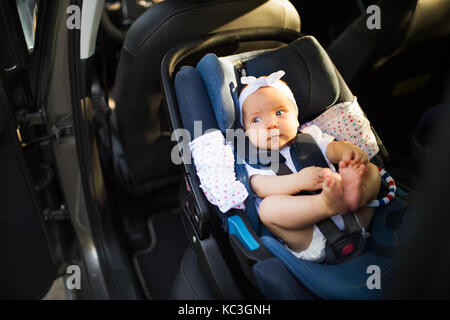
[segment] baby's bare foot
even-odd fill
[[[341,160],[339,163],[339,171],[340,173],[341,169],[351,167],[357,169],[363,176],[368,170],[368,166],[362,163],[354,161],[354,160],[349,161]]]
[[[344,213],[348,211],[348,204],[346,200],[344,191],[342,178],[340,174],[331,172],[331,170],[327,169],[324,172],[324,181],[322,195],[327,206],[331,214]]]
[[[349,206],[348,209],[352,211],[357,209],[360,203],[361,189],[361,179],[364,174],[366,170],[365,165],[361,164],[349,164],[342,161],[339,165],[340,169],[339,171],[342,178],[342,183],[344,196]]]

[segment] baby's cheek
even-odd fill
[[[289,139],[292,139],[296,137],[297,135],[299,126],[297,125],[298,123],[298,121],[293,121],[288,128],[288,133]]]
[[[250,129],[246,131],[246,133],[250,141],[254,146],[258,147],[263,148],[266,146],[267,138],[267,134],[256,129]]]

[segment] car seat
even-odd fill
[[[297,259],[260,223],[253,200],[249,196],[245,202],[246,210],[232,210],[224,215],[208,203],[200,188],[200,184],[193,165],[186,161],[182,164],[186,185],[180,196],[188,237],[213,287],[227,298],[234,297],[228,288],[224,288],[224,281],[220,279],[224,272],[232,272],[238,263],[240,269],[232,275],[237,278],[242,274],[265,297],[271,299],[300,299],[311,298],[334,299],[371,299],[382,298],[388,288],[395,264],[394,254],[404,236],[405,222],[402,218],[410,215],[407,203],[397,197],[390,205],[377,209],[369,231],[372,235],[369,248],[362,254],[342,264],[326,265]],[[202,121],[203,132],[211,128],[221,130],[225,135],[225,130],[238,126],[237,96],[240,86],[240,72],[244,68],[248,75],[258,76],[267,74],[280,69],[288,71],[285,80],[291,87],[300,107],[300,123],[305,123],[336,103],[352,100],[353,96],[331,61],[316,39],[310,36],[303,36],[295,40],[289,35],[279,30],[268,29],[255,32],[238,31],[226,32],[211,38],[177,45],[166,54],[161,67],[163,88],[172,126],[178,142],[184,140],[177,129],[186,128],[194,136],[194,121]],[[263,39],[278,39],[290,44],[277,49],[260,50],[219,58],[213,54],[206,55],[195,67],[177,65],[182,59],[204,49],[214,51],[214,47],[237,42]],[[368,287],[367,282],[373,266],[379,268],[382,287],[375,289]],[[249,189],[248,176],[243,165],[235,164],[236,177]],[[229,271],[221,262],[222,274],[217,274],[212,256],[225,260],[229,266]],[[381,152],[374,162],[382,164],[387,152]],[[229,244],[223,244],[224,236],[228,238]],[[383,144],[378,140],[381,150]]]
[[[145,194],[180,179],[182,175],[170,160],[170,137],[166,112],[160,109],[162,98],[160,83],[160,66],[162,58],[166,51],[176,43],[204,35],[233,29],[246,28],[276,27],[296,32],[300,32],[300,18],[295,8],[286,0],[172,0],[159,3],[148,10],[137,19],[128,31],[121,53],[116,75],[116,82],[111,95],[115,101],[113,146],[115,147],[114,168],[119,181],[126,191],[133,195]],[[240,46],[228,46],[221,49],[226,54],[252,49],[256,45],[241,43]],[[279,44],[267,41],[263,46],[270,48]]]

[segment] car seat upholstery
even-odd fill
[[[366,24],[369,14],[364,13],[344,30],[327,48],[327,52],[341,73],[346,82],[350,83],[366,68],[381,63],[396,54],[430,38],[444,36],[450,34],[450,2],[446,0],[435,0],[431,1],[415,0],[392,1],[386,0],[375,3],[380,7],[381,22],[380,29],[369,29]]]
[[[123,171],[129,176],[122,180],[133,181],[135,185],[156,184],[160,181],[174,175],[179,175],[177,168],[172,163],[170,157],[172,147],[168,133],[168,124],[164,110],[161,110],[162,97],[160,85],[160,67],[162,58],[168,49],[182,40],[186,40],[207,34],[219,33],[229,29],[273,27],[300,32],[300,18],[294,7],[286,0],[207,0],[201,1],[167,0],[146,11],[129,29],[121,52],[113,95],[116,104],[115,115],[118,139],[124,152],[122,167],[126,167]],[[240,48],[228,47],[227,50],[232,52]],[[273,46],[276,44],[272,43],[266,45]]]
[[[194,133],[192,123],[196,121],[203,121],[203,129],[217,128],[223,132],[229,128],[236,128],[238,111],[236,104],[239,88],[240,70],[243,65],[249,75],[258,76],[282,69],[287,71],[285,80],[290,85],[299,104],[300,122],[306,121],[332,105],[352,98],[352,94],[319,43],[313,37],[304,36],[285,47],[269,50],[257,51],[220,58],[213,54],[207,54],[195,67],[183,66],[177,74],[174,83],[177,98],[177,108],[170,103],[167,107],[178,109],[183,127]],[[402,218],[408,210],[405,202],[398,198],[390,205],[377,210],[370,229],[373,240],[369,250],[357,257],[345,263],[337,265],[325,265],[296,259],[260,222],[252,198],[248,197],[245,202],[246,208],[245,215],[239,216],[237,226],[230,227],[233,212],[224,215],[217,212],[223,220],[225,229],[229,227],[228,232],[233,246],[244,252],[238,255],[241,265],[248,278],[252,278],[259,288],[267,298],[290,299],[320,298],[337,299],[358,299],[381,298],[385,290],[369,290],[366,284],[368,266],[377,265],[381,270],[383,284],[389,283],[394,267],[394,259],[384,256],[388,250],[392,254],[404,236],[403,230],[406,224]],[[236,176],[249,190],[248,177],[242,165],[236,164]],[[200,187],[192,180],[187,192]],[[249,268],[245,268],[245,258],[253,260]],[[246,245],[249,238],[253,239],[253,244]],[[263,259],[254,258],[262,253]],[[198,205],[192,203],[188,206],[194,208]],[[239,218],[245,221],[239,226]],[[387,291],[388,286],[382,288]],[[236,237],[239,241],[233,242]]]

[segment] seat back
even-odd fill
[[[160,84],[160,74],[161,60],[169,48],[182,41],[208,34],[243,28],[275,27],[300,32],[300,18],[294,7],[287,0],[270,0],[266,1],[256,0],[208,0],[200,1],[172,0],[157,4],[137,19],[128,32],[121,52],[113,95],[116,102],[116,117],[119,139],[122,145],[130,177],[140,183],[144,183],[165,177],[175,172],[170,157],[170,136],[162,133],[169,131],[166,113],[161,111],[162,95]],[[251,49],[254,44],[238,46],[228,46],[222,50],[228,54]],[[273,47],[279,44],[266,41],[265,46]]]

